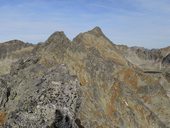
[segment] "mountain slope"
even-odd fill
[[[21,42],[23,41],[17,40],[12,40],[7,42],[1,43],[0,44],[0,75],[6,74],[10,72],[10,67],[12,63],[17,61],[19,58],[28,56],[31,52],[34,47],[32,44]]]
[[[22,59],[13,64],[10,74],[2,77],[1,88],[0,90],[5,90],[0,98],[1,108],[1,112],[5,112],[7,121],[3,121],[4,127],[12,124],[16,126],[23,126],[27,127],[31,125],[34,127],[57,127],[62,128],[66,127],[93,128],[121,128],[125,127],[132,128],[166,128],[170,127],[170,99],[168,91],[169,87],[169,83],[167,79],[165,79],[164,74],[149,74],[144,72],[137,64],[133,63],[126,57],[124,52],[118,46],[114,44],[107,38],[99,27],[97,27],[87,32],[81,33],[71,41],[66,36],[63,32],[55,32],[43,43],[36,45],[31,56]],[[75,96],[74,105],[68,105],[66,101],[73,98]],[[43,100],[37,97],[44,93]],[[62,105],[58,105],[58,101],[62,101]],[[12,118],[11,115],[17,116],[19,118]],[[36,118],[37,125],[32,119]],[[43,111],[43,115],[36,107]],[[11,107],[13,103],[15,107]],[[58,95],[62,97],[55,97]],[[27,115],[27,119],[24,115]],[[59,94],[55,92],[56,90]]]
[[[63,63],[67,65],[71,73],[77,76],[82,86],[84,101],[82,108],[79,115],[82,122],[85,127],[109,127],[113,126],[122,127],[143,127],[147,126],[150,127],[154,127],[153,124],[158,127],[166,126],[164,125],[169,123],[169,99],[166,94],[166,92],[159,82],[159,79],[153,77],[145,74],[138,68],[134,65],[130,63],[125,58],[112,42],[109,41],[104,35],[100,28],[97,27],[87,32],[79,34],[71,43],[62,32],[62,36],[58,33],[54,33],[43,45],[39,47],[38,53],[41,57],[40,63],[46,66],[50,67],[58,63]],[[163,108],[158,102],[161,102],[167,107]],[[130,119],[134,121],[126,120],[130,118]],[[60,35],[61,39],[57,37]],[[162,111],[157,111],[159,109]]]
[[[128,47],[124,45],[117,45],[116,47],[118,48],[125,57],[127,59],[132,63],[138,66],[144,70],[163,71],[167,69],[164,69],[169,67],[168,65],[168,67],[164,65],[164,63],[162,62],[165,56],[166,57],[169,53],[170,55],[170,47],[163,48],[159,49],[151,49],[151,50],[139,47]]]

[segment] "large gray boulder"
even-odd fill
[[[66,66],[64,64],[55,66],[49,69],[48,69],[37,63],[37,57],[32,57],[25,60],[21,60],[12,67],[12,73],[1,78],[0,81],[0,89],[1,93],[0,98],[0,105],[1,109],[6,115],[6,122],[2,126],[6,128],[17,128],[21,127],[28,128],[45,128],[49,127],[56,128],[76,128],[78,127],[75,122],[78,111],[79,112],[81,101],[81,95],[80,86],[76,76],[71,76],[68,71]]]

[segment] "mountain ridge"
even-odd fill
[[[70,41],[63,32],[55,32],[43,43],[36,45],[28,56],[20,59],[11,65],[11,73],[1,77],[2,79],[0,91],[7,90],[2,92],[4,95],[0,97],[0,103],[1,112],[5,112],[8,120],[2,124],[6,127],[13,125],[16,127],[23,126],[27,127],[31,125],[35,127],[49,126],[50,127],[57,127],[61,128],[70,126],[71,127],[97,128],[128,127],[135,128],[139,127],[144,128],[147,126],[149,128],[170,127],[170,123],[169,119],[170,115],[170,110],[168,106],[170,106],[170,83],[168,82],[169,76],[165,72],[158,74],[145,73],[135,60],[131,63],[128,58],[129,55],[136,55],[140,59],[137,55],[136,51],[128,52],[132,49],[125,47],[121,47],[112,43],[104,34],[100,28],[96,27],[94,29],[80,34]],[[40,94],[44,94],[42,98],[36,99]],[[33,119],[31,117],[36,117],[37,123],[36,125]],[[21,90],[25,88],[27,93],[25,93]],[[36,107],[45,112],[41,113]],[[27,115],[26,122],[25,119],[24,114]],[[14,103],[15,107],[10,106]],[[61,101],[61,104],[60,104],[56,101]],[[65,100],[69,100],[68,104]],[[15,118],[11,118],[12,114]],[[44,123],[40,122],[44,119]],[[74,105],[71,105],[72,100]],[[60,94],[62,91],[64,95]],[[74,93],[76,96],[74,99]],[[38,114],[32,114],[36,112]]]

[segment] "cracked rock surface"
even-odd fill
[[[55,67],[47,69],[41,65],[35,62],[36,58],[31,57],[29,61],[18,61],[18,67],[23,67],[19,71],[17,67],[11,70],[16,70],[14,74],[5,76],[0,79],[0,92],[1,90],[0,103],[1,110],[6,114],[6,122],[2,127],[8,128],[12,127],[17,128],[21,127],[42,128],[52,127],[57,128],[78,128],[77,124],[75,122],[76,118],[76,114],[78,113],[81,103],[81,95],[79,82],[75,76],[71,76],[65,65],[56,65]],[[8,79],[8,83],[4,82]],[[22,66],[26,64],[28,66]]]

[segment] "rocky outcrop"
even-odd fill
[[[137,48],[133,47],[130,49],[134,50],[137,55],[141,58],[147,60],[160,61],[163,57],[163,55],[162,55],[160,50],[156,49],[152,49],[150,50],[143,48]]]
[[[10,72],[10,67],[12,63],[17,61],[20,58],[29,56],[31,54],[32,50],[34,47],[34,45],[27,43],[25,43],[19,40],[12,40],[4,43],[0,43],[0,75],[2,75],[6,74]]]
[[[81,94],[79,82],[75,76],[71,76],[65,65],[56,65],[55,67],[47,69],[43,65],[37,64],[37,57],[32,57],[26,60],[22,60],[18,61],[17,68],[13,66],[11,75],[8,75],[2,78],[1,79],[0,87],[0,91],[2,91],[0,99],[0,107],[1,107],[0,111],[6,113],[6,122],[1,126],[6,127],[31,127],[38,128],[42,127],[65,128],[74,128],[78,127],[75,121],[80,108],[81,102]],[[8,83],[4,82],[8,79]]]
[[[137,128],[166,128],[170,127],[170,103],[168,74],[164,74],[158,73],[153,75],[149,73],[144,73],[142,69],[136,64],[135,60],[128,58],[130,54],[135,53],[136,58],[141,59],[143,55],[143,60],[152,59],[155,61],[160,61],[157,57],[157,53],[148,57],[149,52],[144,53],[140,58],[133,50],[129,55],[130,48],[126,47],[120,47],[114,44],[107,38],[99,27],[97,27],[87,32],[81,33],[71,41],[66,36],[63,32],[55,32],[43,43],[37,45],[33,50],[33,54],[12,64],[10,74],[1,77],[1,92],[2,94],[0,98],[1,107],[0,112],[0,121],[2,126],[7,127],[36,127],[71,128],[79,127],[80,128],[120,128],[124,127]]]
[[[170,54],[167,55],[167,56],[163,58],[162,63],[162,64],[166,66],[170,66]]]
[[[128,47],[124,45],[117,45],[116,48],[120,50],[123,55],[124,55],[126,59],[130,61],[132,63],[136,65],[144,70],[159,71],[166,68],[167,67],[163,64],[162,63],[163,60],[170,51],[170,47],[163,48],[159,49],[147,49],[140,47]]]
[[[11,56],[12,53],[18,50],[21,50],[23,48],[29,47],[34,45],[28,44],[30,43],[25,43],[19,40],[12,40],[7,42],[1,43],[0,44],[0,59],[4,59]]]

